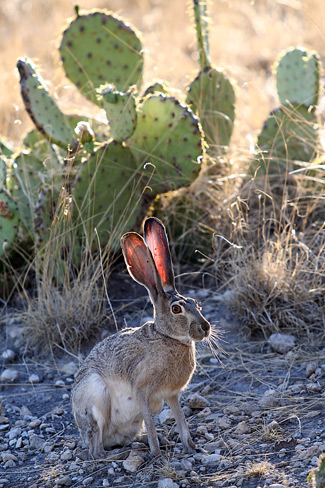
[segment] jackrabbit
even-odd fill
[[[105,449],[115,445],[126,445],[142,430],[144,421],[152,456],[160,456],[160,449],[152,416],[160,412],[164,399],[171,408],[179,430],[181,441],[186,452],[193,452],[194,446],[178,397],[189,382],[195,369],[196,362],[194,341],[201,341],[210,335],[210,323],[204,318],[196,301],[181,295],[176,290],[173,270],[166,232],[162,222],[156,218],[148,218],[144,225],[144,239],[135,232],[126,233],[120,240],[125,261],[131,277],[147,289],[154,308],[154,320],[136,328],[127,328],[105,339],[94,347],[77,373],[72,391],[72,404],[74,416],[82,438],[89,450],[91,456],[95,458],[103,455]]]

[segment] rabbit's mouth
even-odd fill
[[[198,342],[199,342],[209,337],[211,332],[211,326],[209,322],[205,321],[201,323],[195,322],[191,323],[190,328],[190,336],[193,341]]]

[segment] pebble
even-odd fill
[[[172,480],[173,479],[167,478],[162,478],[158,480],[158,488],[179,488],[179,485]]]
[[[63,365],[60,369],[61,372],[68,376],[72,376],[77,372],[78,368],[78,366],[75,362],[71,361]]]
[[[71,450],[67,449],[64,451],[63,452],[60,457],[62,461],[68,461],[72,459],[73,458],[73,454],[72,454]]]
[[[2,462],[5,463],[10,460],[16,462],[18,462],[18,458],[14,455],[10,453],[6,452],[5,452],[1,454],[2,458]]]
[[[231,427],[231,421],[228,416],[223,416],[217,419],[217,426],[221,428],[222,429],[227,429]]]
[[[199,412],[197,416],[199,417],[197,418],[205,418],[209,416],[210,414],[211,416],[211,409],[209,407],[205,407],[204,409]]]
[[[29,443],[30,449],[40,449],[43,447],[44,443],[44,439],[39,436],[36,434],[32,434],[29,440]]]
[[[244,421],[241,421],[237,426],[234,432],[237,434],[250,434],[252,431],[251,427]]]
[[[7,362],[13,361],[15,359],[16,355],[16,354],[13,350],[9,349],[6,349],[2,354],[2,359],[6,361]]]
[[[208,465],[210,465],[218,462],[221,461],[222,457],[222,455],[215,453],[214,454],[210,454],[202,458],[202,463]]]
[[[5,461],[3,468],[4,466],[4,469],[12,468],[16,467],[16,463],[15,461],[10,459],[10,461],[9,459],[6,463]]]
[[[268,342],[272,349],[276,352],[281,354],[285,354],[291,350],[295,346],[296,340],[295,336],[289,334],[275,333],[269,337]]]
[[[279,399],[276,391],[272,389],[268,389],[263,395],[258,402],[260,407],[265,408],[271,408],[277,406],[279,403]]]
[[[286,488],[285,485],[281,484],[277,484],[278,483],[274,484],[270,484],[269,487],[270,488]]]
[[[88,486],[92,484],[94,480],[94,478],[92,477],[88,477],[86,478],[82,481],[82,485],[84,486]]]
[[[68,487],[72,485],[72,481],[69,475],[66,475],[60,478],[55,481],[55,484],[59,486],[68,486]]]
[[[0,381],[4,383],[11,383],[15,382],[18,378],[18,371],[13,369],[5,369],[2,373],[0,377]]]
[[[39,383],[40,381],[40,377],[36,374],[31,374],[28,379],[29,383]]]
[[[193,409],[204,409],[204,408],[209,406],[210,403],[209,400],[208,400],[202,396],[196,393],[194,393],[187,398],[187,402],[186,402],[189,407]]]
[[[127,471],[133,473],[135,473],[140,465],[144,463],[144,458],[136,451],[135,450],[131,450],[129,455],[127,459],[123,461],[123,468]]]
[[[184,469],[182,470],[187,471],[192,470],[193,466],[191,462],[188,459],[184,458],[186,459],[182,459],[181,464],[181,469]]]
[[[171,410],[172,409],[166,408],[162,410],[159,415],[159,422],[162,424],[167,424],[174,423],[175,420]]]
[[[306,366],[306,378],[308,378],[315,373],[315,372],[317,368],[317,363],[313,361],[312,362],[308,362]]]

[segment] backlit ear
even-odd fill
[[[141,236],[134,232],[130,232],[123,235],[121,239],[121,247],[128,270],[132,278],[139,283],[147,288],[152,301],[156,301],[162,289],[161,282],[152,257],[149,250]]]
[[[164,290],[175,290],[175,282],[173,269],[166,231],[164,226],[159,219],[152,217],[146,220],[144,226],[144,240],[150,250],[161,280]]]

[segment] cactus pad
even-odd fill
[[[161,94],[156,94],[147,96],[139,108],[137,126],[133,135],[127,143],[141,165],[150,162],[155,166],[155,172],[149,184],[154,194],[160,193],[188,185],[196,178],[200,170],[198,159],[203,153],[202,135],[198,119],[186,105],[182,104],[174,98]]]
[[[202,71],[198,75],[189,86],[186,102],[198,116],[204,132],[209,146],[228,146],[232,134],[235,115],[235,94],[233,86],[222,71],[209,67]]]
[[[254,161],[251,166],[251,171],[254,172],[258,164],[265,168],[271,172],[283,171],[287,168],[290,170],[295,169],[294,160],[309,162],[315,154],[319,137],[317,127],[317,117],[304,106],[283,106],[272,112],[264,124],[261,132],[258,137],[257,144],[260,153],[258,161]]]
[[[18,60],[17,65],[20,75],[21,93],[26,110],[33,121],[37,129],[48,139],[52,142],[66,148],[70,145],[75,150],[77,142],[73,132],[67,122],[65,117],[58,107],[46,88],[43,81],[34,64],[29,58],[22,58]]]
[[[17,155],[14,161],[14,173],[12,176],[12,195],[18,206],[23,226],[28,233],[32,232],[33,226],[34,210],[37,202],[40,189],[43,184],[48,184],[52,187],[57,187],[61,181],[61,173],[58,162],[54,156],[47,158],[44,162],[37,157],[33,152],[24,151]]]
[[[122,142],[129,138],[133,133],[136,127],[137,119],[136,104],[135,99],[131,91],[124,93],[117,91],[113,84],[101,86],[97,91],[103,107],[106,111],[107,118],[109,122],[111,135],[115,141]]]
[[[95,103],[99,103],[96,96],[96,88],[105,83],[114,83],[117,89],[125,93],[131,85],[140,85],[142,80],[143,62],[142,46],[138,35],[131,26],[118,17],[102,11],[96,11],[86,15],[78,15],[64,32],[59,49],[64,69],[68,78],[76,85],[83,95]]]
[[[13,244],[17,236],[19,225],[19,213],[17,205],[11,197],[7,193],[4,189],[0,189],[0,256],[4,255],[9,247]]]
[[[7,162],[5,157],[0,155],[0,188],[5,189],[7,185]]]
[[[159,92],[167,95],[169,94],[169,90],[168,86],[166,82],[162,80],[154,80],[154,81],[148,84],[145,88],[143,95],[143,97],[148,96],[146,95],[153,94]]]
[[[93,245],[97,247],[97,240],[93,230],[97,228],[101,245],[106,245],[109,241],[111,246],[115,248],[124,229],[134,227],[135,223],[141,212],[139,200],[141,193],[139,182],[140,177],[137,173],[136,162],[130,150],[114,141],[103,145],[86,160],[80,167],[74,184],[73,193],[75,204],[75,220],[80,236],[84,235],[93,240]]]
[[[13,151],[7,142],[7,141],[2,138],[0,138],[0,154],[3,154],[4,156],[11,157],[13,153]]]
[[[37,202],[35,206],[33,224],[34,222],[34,240],[36,249],[40,250],[49,239],[51,226],[53,221],[55,205],[54,202],[53,193],[51,189],[48,185],[43,185],[39,191]]]
[[[289,102],[291,104],[303,104],[309,107],[317,105],[319,94],[320,62],[318,54],[314,51],[309,51],[301,47],[291,49],[280,55],[279,59],[275,65],[277,90],[279,98],[282,104]]]

